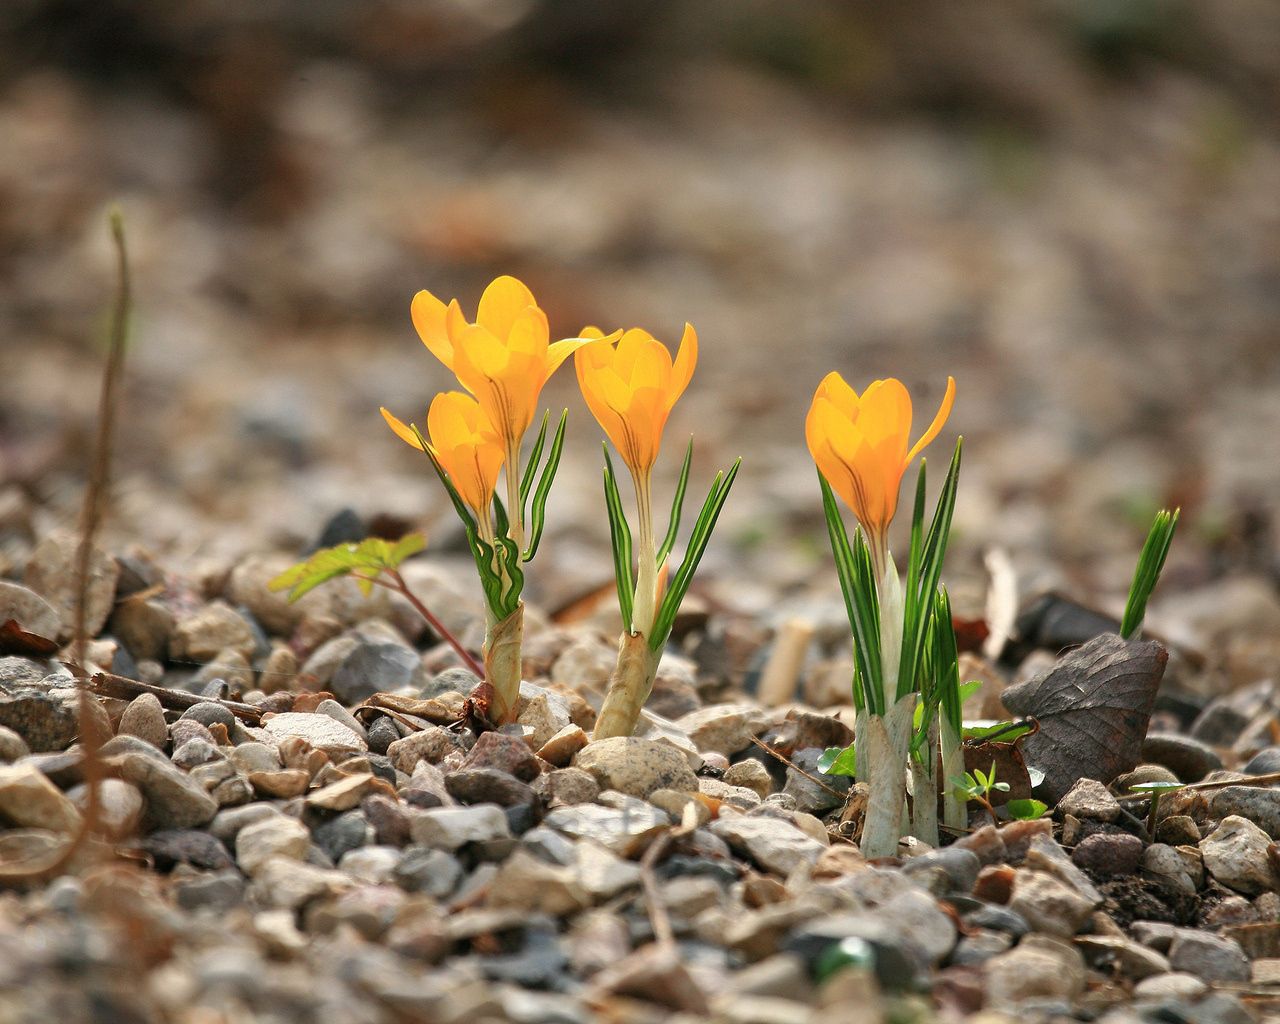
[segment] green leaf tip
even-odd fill
[[[1165,509],[1157,513],[1140,554],[1129,592],[1119,634],[1125,639],[1136,639],[1140,637],[1148,601],[1157,584],[1170,548],[1180,515],[1180,509],[1169,510]]]
[[[290,604],[325,582],[343,576],[358,574],[358,582],[363,592],[368,594],[380,573],[397,570],[403,561],[425,548],[425,538],[420,534],[409,534],[394,543],[381,538],[368,538],[360,542],[347,542],[317,551],[305,560],[284,571],[268,582],[268,589],[277,592],[287,590]]]

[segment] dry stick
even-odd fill
[[[119,382],[124,360],[131,300],[131,288],[122,214],[114,207],[108,216],[117,259],[117,291],[112,316],[108,354],[99,398],[97,435],[80,522],[80,538],[76,561],[76,581],[71,670],[78,680],[78,728],[87,794],[86,806],[77,831],[66,846],[50,856],[13,867],[0,866],[0,881],[39,880],[59,873],[96,830],[100,811],[100,784],[103,773],[99,754],[100,740],[92,721],[93,699],[85,668],[87,657],[87,595],[95,537],[100,529],[109,495],[109,479]]]
[[[656,943],[667,946],[674,945],[674,933],[667,910],[660,897],[654,867],[672,843],[696,830],[698,826],[696,818],[692,815],[684,815],[680,824],[665,831],[656,838],[645,851],[640,861],[641,885]]]
[[[753,736],[750,741],[775,757],[804,777],[839,799],[844,800],[847,795],[828,785],[818,778],[798,766],[792,761],[776,749],[767,744],[757,737]]]
[[[482,680],[486,677],[484,668],[460,642],[409,588],[398,570],[388,569],[384,572],[393,579],[390,584],[379,576],[367,576],[360,574],[354,574],[356,578],[392,591],[406,598],[414,608],[435,631],[442,638],[450,645],[463,661],[465,666]]]
[[[1211,782],[1204,782],[1188,784],[1182,788],[1196,791],[1210,791],[1235,786],[1250,788],[1256,787],[1260,788],[1280,782],[1280,772],[1276,772],[1237,780],[1222,780]]]
[[[802,618],[794,618],[785,622],[775,638],[774,649],[763,670],[757,690],[760,703],[767,707],[775,707],[786,703],[794,698],[795,690],[814,632],[813,624]]]
[[[142,694],[155,695],[163,707],[171,710],[184,711],[199,703],[216,703],[230,711],[235,716],[256,724],[261,720],[263,709],[253,705],[209,696],[205,696],[174,690],[110,673],[97,673],[88,682],[88,686],[97,694],[129,701]]]
[[[1204,792],[1233,787],[1256,788],[1264,788],[1276,783],[1280,783],[1280,772],[1266,774],[1233,780],[1219,780],[1211,782],[1202,782],[1183,785],[1180,790],[1169,792],[1178,792],[1189,791]],[[1150,802],[1150,794],[1123,794],[1118,798],[1122,801],[1137,801]]]

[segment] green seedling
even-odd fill
[[[1007,792],[1011,789],[1008,783],[996,781],[996,764],[993,760],[991,770],[985,774],[979,767],[951,780],[954,792],[967,802],[972,801],[980,803],[988,812],[994,822],[999,819],[990,799],[990,793],[995,792]]]
[[[381,586],[403,596],[443,640],[450,644],[467,668],[484,678],[484,668],[410,589],[398,570],[402,562],[425,548],[425,538],[419,534],[409,534],[395,543],[379,538],[369,538],[358,543],[348,542],[318,551],[271,580],[267,586],[274,591],[287,591],[288,601],[294,602],[325,582],[347,576],[353,578],[364,595],[369,596],[374,586]]]
[[[1148,834],[1154,839],[1160,799],[1166,793],[1183,788],[1184,784],[1179,782],[1155,781],[1156,782],[1140,783],[1130,786],[1129,793],[1135,795],[1150,795],[1150,800],[1147,821]]]
[[[1163,510],[1157,513],[1139,558],[1128,596],[1119,634],[1126,639],[1139,639],[1148,600],[1158,581],[1166,559],[1180,515],[1180,508],[1171,511]]]

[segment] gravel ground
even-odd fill
[[[126,211],[137,297],[112,496],[89,597],[92,663],[161,689],[99,697],[93,726],[104,741],[103,838],[52,882],[13,882],[0,897],[0,1021],[433,1021],[1054,1019],[1244,1021],[1280,1012],[1280,791],[1252,781],[1280,770],[1280,610],[1273,438],[1280,429],[1280,214],[1275,11],[1253,0],[1115,24],[1090,6],[967,10],[913,0],[888,13],[771,5],[614,7],[587,28],[554,6],[368,4],[361,18],[307,5],[254,20],[200,1],[170,14],[107,2],[92,25],[65,3],[17,4],[0,20],[0,618],[64,645],[70,636],[71,562],[113,273],[103,213],[117,199]],[[1005,686],[1035,678],[1118,613],[1151,511],[1176,503],[1185,515],[1147,625],[1171,656],[1130,777],[1071,788],[1047,820],[974,829],[938,851],[907,845],[893,862],[866,864],[856,848],[858,791],[813,771],[818,751],[850,739],[848,637],[801,428],[811,389],[833,367],[854,382],[898,375],[930,411],[952,373],[959,397],[942,444],[964,433],[966,460],[946,576],[961,618],[990,618],[1009,580],[1025,617],[998,659],[966,655],[977,717],[1002,718]],[[483,611],[462,540],[435,481],[380,422],[379,404],[413,419],[449,381],[412,335],[407,300],[421,286],[471,302],[501,271],[527,279],[562,335],[588,322],[644,325],[671,342],[686,319],[699,328],[702,362],[670,424],[667,457],[696,429],[695,481],[742,453],[744,467],[662,667],[642,736],[584,747],[617,639],[595,429],[565,373],[546,392],[571,410],[569,444],[532,573],[521,727],[478,735],[462,718],[471,678],[400,599],[335,583],[290,607],[264,584],[317,542],[422,528],[430,542],[405,575],[450,629],[478,647]],[[40,858],[78,828],[86,801],[73,680],[55,652],[35,653],[8,636],[0,663],[0,866]],[[782,635],[810,637],[788,693],[762,694],[758,682]],[[1163,798],[1154,835],[1124,787],[1172,778],[1202,785]]]

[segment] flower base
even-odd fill
[[[522,672],[522,650],[524,607],[521,602],[509,616],[488,625],[484,646],[485,688],[489,703],[486,718],[498,727],[516,721]]]
[[[651,650],[647,640],[642,634],[624,632],[620,638],[618,659],[592,736],[593,740],[632,735],[638,722],[641,710],[653,686],[660,654]]]

